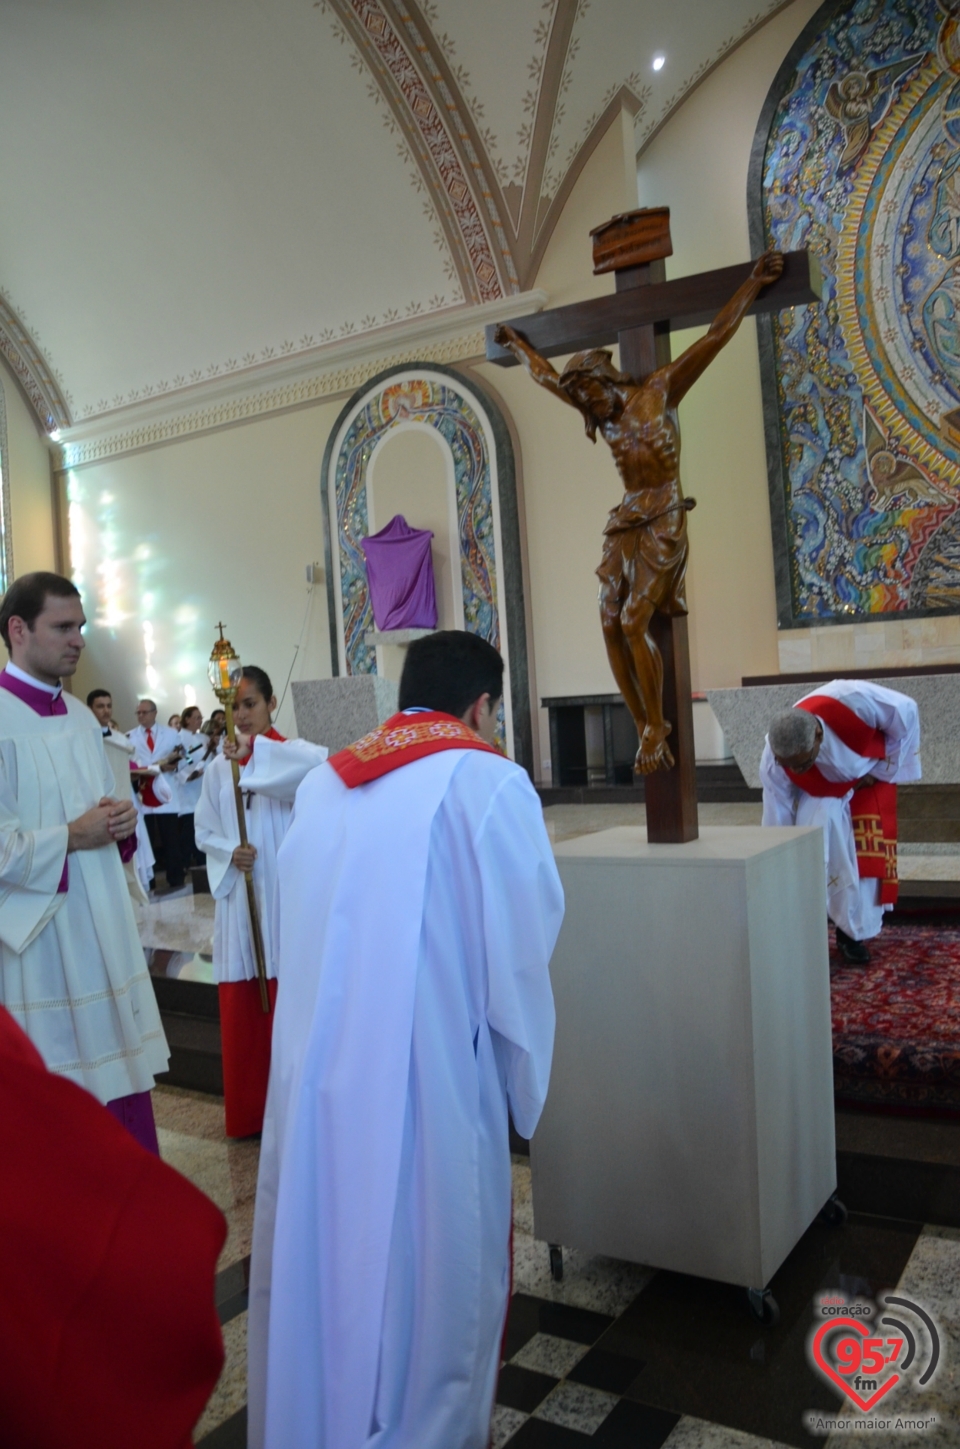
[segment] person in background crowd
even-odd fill
[[[172,891],[184,886],[185,868],[181,850],[176,773],[180,757],[180,743],[178,733],[168,726],[157,724],[157,707],[152,699],[141,699],[137,706],[138,726],[128,735],[134,745],[136,765],[143,767],[158,766],[165,779],[166,790],[158,791],[149,778],[143,779],[140,789],[140,797],[158,867],[165,870],[167,883]]]
[[[198,706],[189,706],[182,711],[180,737],[183,755],[178,764],[179,814],[182,857],[187,866],[204,864],[205,857],[197,848],[195,840],[195,811],[200,798],[203,774],[205,769],[208,740],[201,731],[202,714]]]
[[[112,727],[112,698],[109,691],[101,688],[90,691],[87,696],[87,704],[98,720],[101,727],[106,755],[113,771],[116,799],[138,802],[131,775],[134,747],[126,735]],[[139,904],[146,904],[148,887],[144,882],[149,882],[153,873],[154,858],[141,811],[137,810],[136,850],[133,857],[124,862],[124,869],[131,898]]]
[[[11,657],[0,677],[0,1000],[29,1037],[50,1070],[84,1087],[148,1148],[158,1151],[150,1093],[156,1076],[166,1072],[169,1053],[138,934],[122,864],[135,847],[136,810],[131,801],[114,798],[114,776],[105,756],[101,725],[81,701],[62,693],[61,680],[74,674],[83,648],[84,609],[77,587],[59,575],[41,572],[20,576],[5,593],[0,610],[0,632]]]
[[[286,741],[272,726],[272,711],[277,707],[270,679],[262,668],[244,666],[234,711],[238,739],[207,765],[195,818],[197,845],[205,852],[208,880],[215,901],[214,970],[219,985],[226,1135],[235,1138],[261,1131],[268,1080],[277,970],[277,946],[273,922],[277,853],[291,817],[293,793],[304,776],[327,758],[327,749],[301,740]],[[245,874],[252,870],[268,972],[271,1012],[263,1012],[250,922]],[[240,763],[248,846],[240,845],[231,759]],[[282,798],[274,798],[274,785],[251,785],[255,765],[270,764],[278,779]]]
[[[202,725],[202,732],[207,738],[208,744],[204,760],[209,760],[214,756],[222,753],[223,743],[225,736],[225,722],[211,718]]]
[[[178,732],[181,730],[182,724],[181,725],[182,716],[178,714],[172,714],[168,720],[168,726]]]
[[[43,1060],[7,1011],[0,1009],[0,1364],[0,1443],[13,1449],[184,1449],[220,1373],[225,1356],[215,1303],[215,1269],[227,1231],[222,1213],[182,1175],[137,1144],[88,1092],[46,1069]]]

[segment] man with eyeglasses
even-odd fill
[[[920,779],[919,714],[915,701],[903,694],[864,680],[835,680],[818,688],[771,722],[760,765],[764,826],[820,825],[824,835],[828,914],[836,928],[837,947],[847,964],[867,965],[871,958],[864,942],[880,934],[884,912],[893,908],[898,893],[896,785]]]
[[[169,726],[157,723],[157,705],[152,699],[144,698],[138,701],[136,713],[138,726],[128,734],[134,746],[136,764],[142,768],[159,767],[163,781],[156,785],[156,776],[142,778],[140,792],[146,824],[155,856],[165,870],[167,883],[171,891],[182,888],[185,880],[186,863],[183,858],[180,836],[178,787],[176,774],[182,750],[178,732]]]

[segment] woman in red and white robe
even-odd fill
[[[249,1136],[261,1131],[268,1079],[277,971],[277,945],[272,927],[273,904],[276,893],[276,857],[292,813],[291,799],[279,799],[260,791],[244,790],[245,766],[265,752],[282,751],[284,773],[302,777],[327,758],[327,749],[301,740],[286,741],[271,725],[276,702],[268,675],[256,666],[245,666],[234,711],[237,734],[237,748],[226,743],[224,753],[207,763],[200,800],[195,811],[196,846],[206,854],[208,881],[215,900],[214,969],[219,988],[226,1125],[227,1137]],[[271,1007],[270,1013],[263,1012],[251,929],[244,871],[252,869],[264,947]],[[234,756],[240,764],[248,846],[241,847],[231,763]]]

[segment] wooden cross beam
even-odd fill
[[[653,328],[660,334],[708,324],[748,276],[754,263],[748,262],[666,282],[662,278],[663,262],[616,269],[616,293],[510,320],[509,325],[522,334],[538,352],[547,357],[609,345],[634,329]],[[816,256],[806,250],[784,253],[784,270],[779,280],[768,288],[749,310],[748,315],[765,314],[820,300],[821,280]],[[486,359],[501,366],[517,366],[516,357],[493,341],[496,323],[486,327]],[[622,370],[631,372],[621,357]],[[629,276],[642,271],[646,276]]]
[[[619,342],[621,369],[639,382],[670,360],[670,332],[708,324],[750,274],[754,264],[749,262],[666,282],[664,258],[672,253],[667,208],[631,212],[594,229],[594,272],[614,271],[616,293],[515,319],[508,324],[545,358]],[[673,725],[668,744],[676,762],[672,769],[655,771],[644,776],[648,840],[659,843],[683,843],[697,838],[698,828],[691,684],[686,616],[655,614],[650,630],[663,658],[663,704],[665,716]],[[752,314],[774,312],[820,300],[821,280],[816,258],[805,250],[785,254],[782,275],[765,289],[748,311]],[[494,340],[495,324],[486,328],[486,359],[502,366],[516,366],[517,358]]]

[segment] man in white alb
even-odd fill
[[[147,1147],[158,1150],[149,1093],[157,1075],[166,1071],[169,1054],[134,919],[121,859],[132,852],[137,817],[133,802],[114,798],[114,776],[105,756],[100,724],[83,703],[63,694],[60,681],[75,672],[83,644],[84,612],[78,591],[70,581],[52,573],[33,573],[15,580],[0,604],[0,632],[11,658],[0,676],[0,1000],[38,1049],[48,1068],[90,1090]]]
[[[136,764],[143,767],[158,765],[163,776],[163,789],[156,789],[150,779],[143,780],[140,791],[141,802],[155,856],[165,871],[168,887],[174,891],[184,886],[187,863],[183,858],[180,829],[177,772],[181,756],[179,732],[171,727],[157,723],[157,706],[153,700],[145,698],[138,701],[136,713],[139,725],[128,734],[134,746]]]
[[[437,632],[410,645],[400,686],[400,714],[305,777],[278,860],[281,971],[256,1208],[250,1302],[250,1445],[255,1449],[487,1449],[508,1293],[511,1201],[508,1106],[519,1133],[532,1135],[547,1094],[555,1016],[547,967],[563,915],[562,891],[535,792],[525,772],[493,747],[504,667],[497,650],[474,634]]]
[[[131,800],[136,807],[137,799],[133,790],[130,768],[134,754],[134,745],[124,733],[112,727],[112,697],[107,690],[100,688],[89,692],[85,700],[100,724],[107,759],[113,771],[115,785],[112,793],[120,800]],[[131,899],[140,904],[145,904],[148,898],[149,882],[153,875],[154,857],[144,822],[142,812],[137,809],[136,848],[134,856],[123,863]]]
[[[764,825],[819,825],[823,828],[829,916],[835,924],[838,949],[849,964],[867,964],[871,958],[864,942],[880,933],[883,915],[897,900],[897,839],[896,784],[920,780],[919,713],[914,699],[867,680],[836,680],[819,687],[771,723],[760,764]]]

